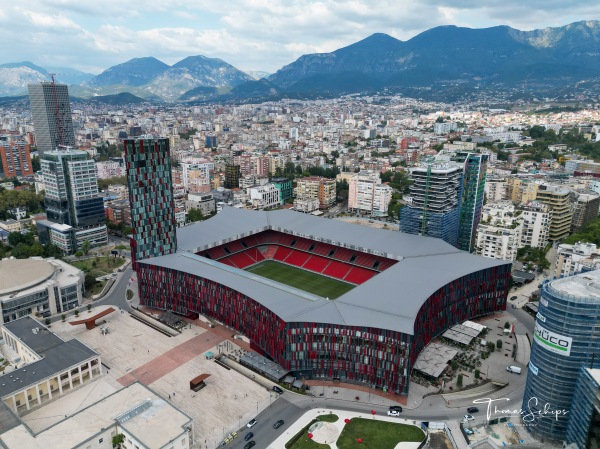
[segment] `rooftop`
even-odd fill
[[[55,271],[55,267],[45,260],[25,259],[5,259],[0,261],[0,295],[8,294],[34,286],[44,281],[53,275]]]
[[[370,228],[334,220],[326,219],[287,210],[264,212],[225,208],[222,212],[205,221],[178,229],[178,253],[144,260],[139,263],[169,268],[203,277],[227,285],[260,303],[288,322],[302,322],[313,321],[352,326],[376,327],[412,334],[414,321],[424,302],[436,291],[455,279],[480,270],[508,264],[504,261],[476,256],[459,250],[439,239]],[[333,301],[306,293],[223,264],[191,254],[266,230],[284,232],[397,260],[396,264]]]
[[[79,341],[75,340],[64,341],[50,331],[42,324],[28,316],[4,324],[5,329],[9,331],[28,347],[38,355],[41,359],[0,376],[0,398],[3,398],[30,385],[34,385],[51,376],[94,357],[97,353]]]
[[[600,301],[600,270],[596,270],[575,275],[552,281],[547,286],[560,293],[569,295],[575,299],[578,297],[582,299]]]
[[[192,426],[192,418],[170,404],[144,385],[137,382],[104,398],[75,414],[66,418],[34,436],[21,426],[2,434],[2,440],[6,447],[15,448],[49,449],[75,447],[99,434],[118,420],[122,427],[147,448],[163,448],[175,439],[185,433],[187,428]]]

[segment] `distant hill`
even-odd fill
[[[58,67],[46,67],[45,69],[47,72],[56,74],[55,79],[57,82],[64,83],[68,85],[81,84],[95,77],[95,75],[90,73],[83,72],[72,68]]]
[[[117,105],[136,104],[146,102],[147,100],[134,95],[128,92],[117,93],[119,94],[110,95],[98,96],[90,98],[89,101],[94,102],[107,104],[112,105]]]
[[[113,66],[103,72],[85,83],[86,86],[97,87],[106,86],[115,84],[122,85],[141,86],[146,84],[169,68],[168,65],[153,57],[141,57],[132,59],[124,63]]]

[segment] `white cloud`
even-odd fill
[[[27,59],[39,64],[54,65],[53,61],[60,60],[61,64],[85,70],[109,67],[135,57],[154,56],[171,64],[187,56],[200,54],[220,58],[242,69],[274,71],[304,54],[314,52],[328,52],[360,40],[375,32],[383,32],[404,40],[434,26],[452,24],[477,28],[505,24],[522,29],[529,29],[563,25],[572,21],[600,18],[600,3],[591,1],[537,0],[520,1],[470,0],[231,0],[224,1],[206,0],[107,0],[100,2],[76,0],[20,0],[0,8],[0,41],[12,43],[3,52],[3,63]]]

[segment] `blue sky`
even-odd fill
[[[576,21],[600,19],[600,1],[558,0],[347,0],[86,0],[0,0],[0,40],[3,44],[0,54],[0,63],[28,60],[42,66],[69,67],[97,74],[109,67],[126,61],[134,57],[153,56],[171,65],[187,56],[200,55],[220,58],[241,69],[273,72],[306,53],[328,52],[355,42],[376,32],[386,33],[404,41],[425,30],[438,25],[454,25],[480,28],[504,24],[523,30],[560,26]]]

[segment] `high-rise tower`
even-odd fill
[[[457,153],[458,160],[462,161],[464,158],[464,172],[461,193],[461,200],[459,220],[458,239],[457,247],[462,250],[471,252],[473,248],[475,237],[475,232],[481,219],[483,206],[486,177],[488,156],[483,154],[471,153]]]
[[[172,181],[169,140],[165,138],[152,138],[146,139],[142,137],[138,139],[126,139],[123,143],[131,208],[132,234],[132,259],[134,270],[136,261],[152,257],[175,253],[177,248],[175,211],[172,188]]]
[[[107,229],[105,224],[104,207],[102,198],[98,196],[98,190],[96,164],[85,151],[66,148],[47,152],[41,156],[41,173],[45,189],[45,205],[47,217],[38,227],[41,242],[50,242],[60,247],[64,252],[69,253],[76,252],[86,240],[90,242],[92,246],[107,244]]]
[[[75,141],[68,90],[68,86],[64,84],[57,84],[53,82],[43,82],[28,85],[30,104],[34,124],[37,148],[40,155],[48,151],[56,150],[61,146],[66,146],[75,147]]]

